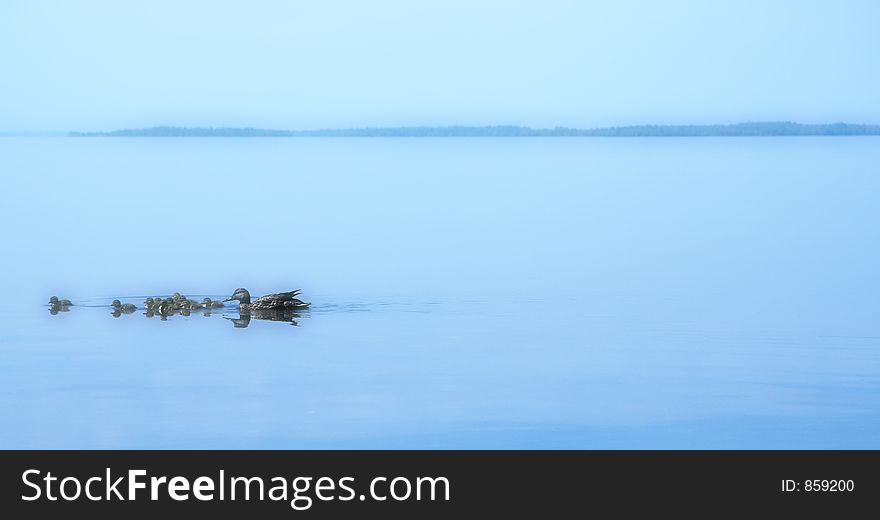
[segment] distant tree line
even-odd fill
[[[830,124],[803,124],[791,122],[746,122],[745,123],[714,125],[644,125],[583,129],[560,127],[541,129],[513,125],[491,126],[394,127],[326,129],[297,131],[248,128],[198,128],[163,126],[141,129],[128,129],[105,132],[71,132],[70,135],[80,137],[738,137],[761,136],[835,136],[880,135],[880,125],[838,123]]]

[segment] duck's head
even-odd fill
[[[56,306],[60,304],[60,301],[58,297],[56,296],[51,296],[49,300],[49,305],[51,305]]]
[[[250,303],[250,294],[245,288],[239,288],[234,291],[232,295],[224,300],[225,301],[237,300],[241,303],[248,304]]]
[[[121,307],[121,303],[120,300],[116,299],[114,299],[111,304],[112,307],[117,308]]]

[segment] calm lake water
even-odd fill
[[[880,448],[880,138],[524,139],[202,139],[0,138],[3,296],[0,309],[0,448]],[[236,328],[234,308],[161,320],[138,312],[113,318],[108,303],[114,298],[139,304],[150,295],[227,296],[240,285],[257,294],[301,288],[313,307],[293,323],[260,320]],[[54,316],[44,304],[53,293],[79,304]]]

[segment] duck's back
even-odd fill
[[[262,296],[256,299],[252,302],[250,307],[255,310],[266,309],[293,308],[305,308],[309,305],[295,297],[300,294],[301,290],[295,290],[290,292],[276,293]]]

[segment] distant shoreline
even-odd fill
[[[66,135],[74,137],[764,137],[787,136],[880,136],[880,125],[839,123],[827,124],[805,124],[790,122],[747,122],[733,124],[711,125],[640,125],[586,129],[559,127],[544,129],[510,125],[504,126],[377,127],[309,130],[277,130],[253,128],[202,128],[163,126],[139,129],[126,129],[103,132],[71,132]]]

